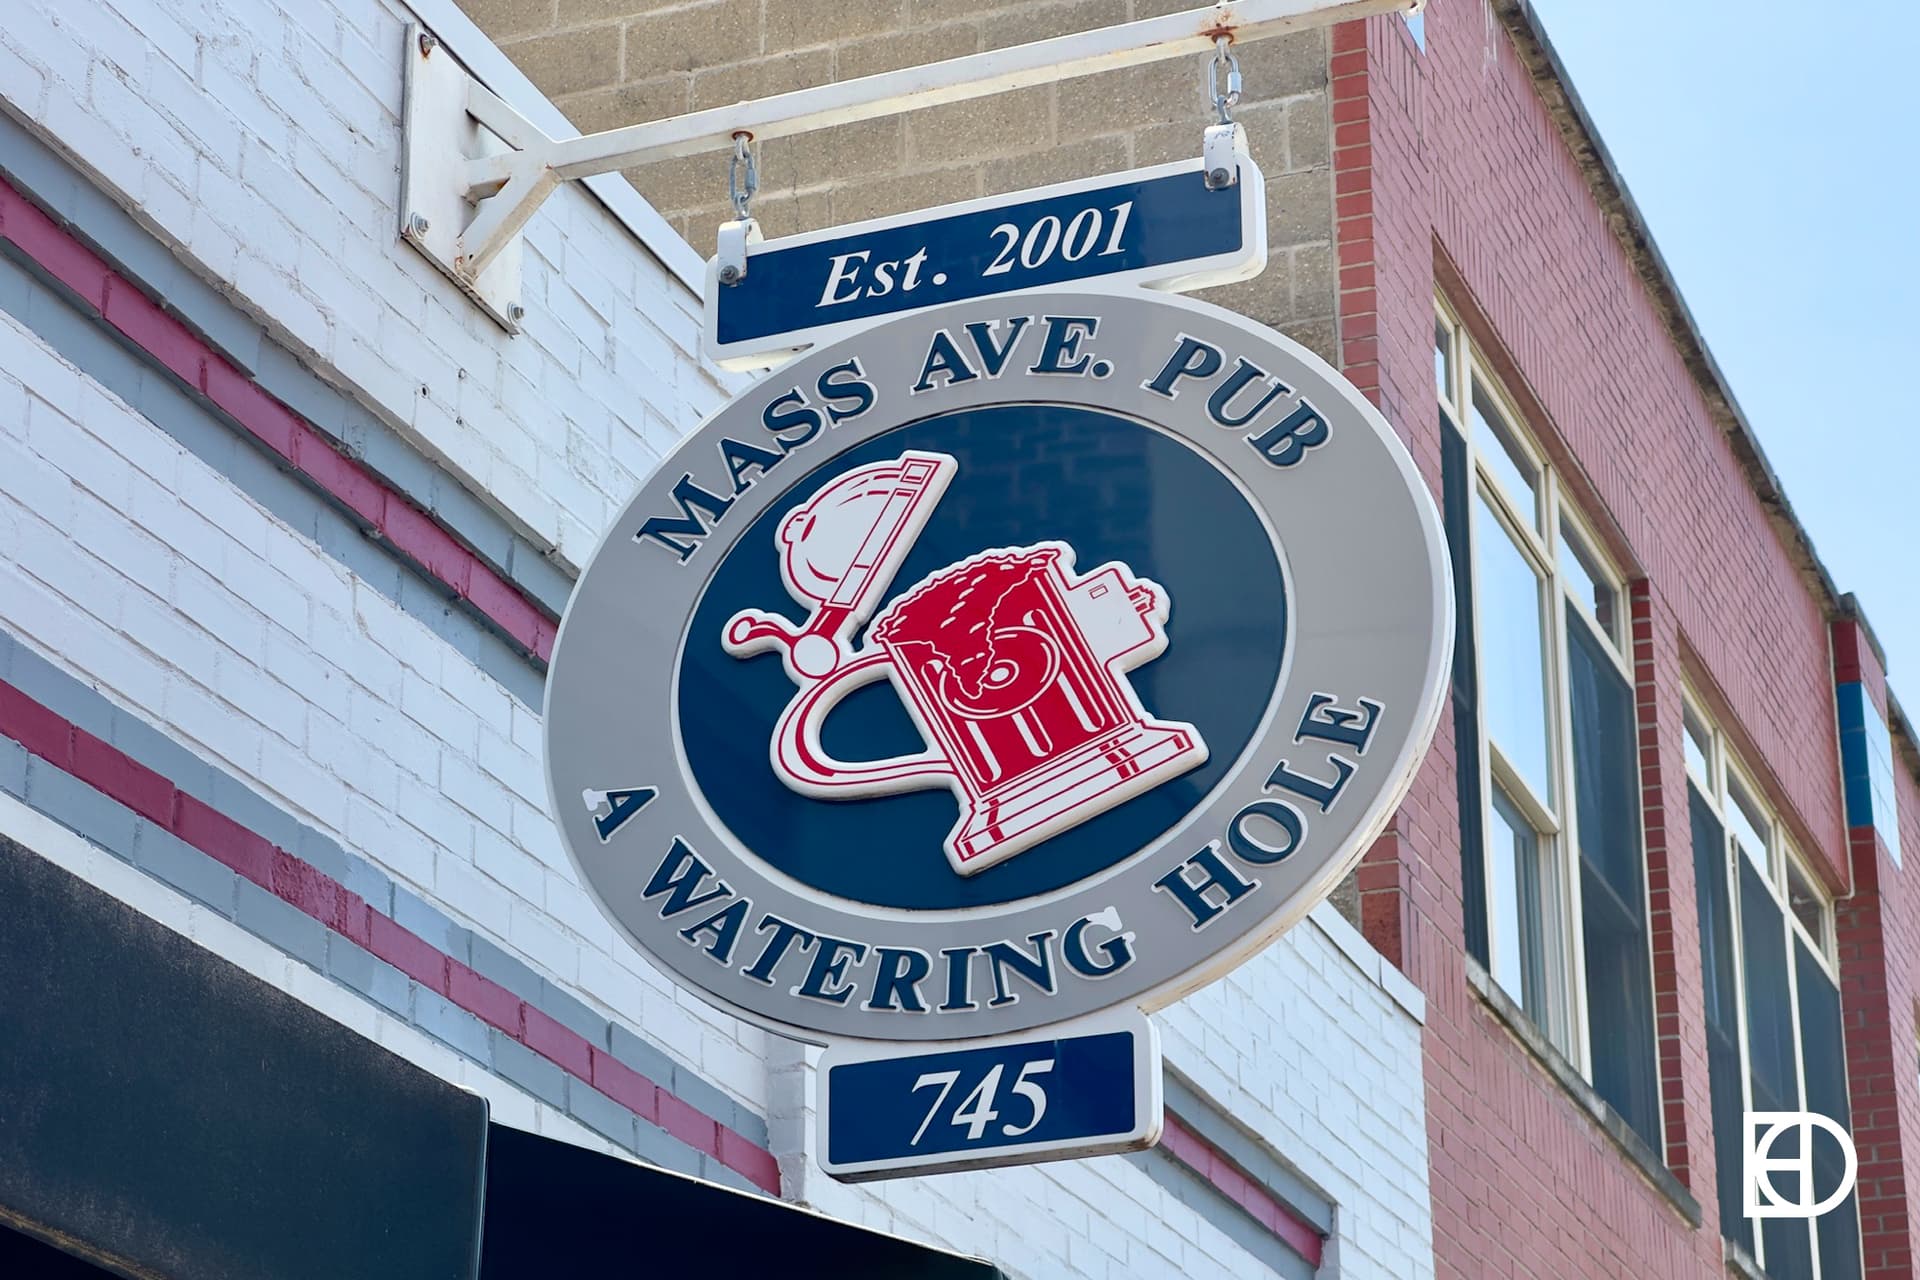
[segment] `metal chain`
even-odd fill
[[[1241,102],[1243,85],[1240,65],[1232,50],[1232,37],[1222,34],[1215,37],[1215,53],[1207,60],[1204,70],[1205,87],[1221,125],[1232,124],[1231,110]],[[1221,86],[1224,72],[1224,88]]]
[[[745,130],[733,134],[734,150],[730,161],[728,178],[729,196],[736,219],[744,221],[750,217],[750,204],[758,189],[757,161],[752,147],[753,135]]]

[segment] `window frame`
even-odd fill
[[[1483,502],[1535,576],[1541,609],[1540,630],[1549,796],[1538,796],[1519,767],[1496,742],[1488,723],[1487,680],[1483,672],[1475,681],[1480,783],[1480,832],[1496,830],[1493,793],[1496,785],[1533,827],[1541,853],[1540,874],[1552,894],[1544,894],[1542,930],[1550,970],[1544,1020],[1531,1008],[1543,1034],[1589,1082],[1595,1077],[1589,1017],[1571,699],[1569,617],[1588,627],[1630,690],[1636,683],[1626,644],[1626,578],[1585,517],[1562,493],[1559,474],[1534,439],[1526,420],[1455,314],[1437,297],[1434,302],[1436,396],[1442,411],[1442,430],[1453,429],[1464,443],[1468,474],[1465,561],[1474,580],[1474,617],[1456,620],[1456,626],[1470,628],[1474,654],[1485,655],[1481,622],[1479,507]],[[1511,494],[1471,419],[1476,393],[1498,417],[1498,441],[1533,475],[1532,511],[1524,508],[1525,494]],[[1562,537],[1569,527],[1615,603],[1611,627],[1603,624],[1561,567]],[[1489,976],[1507,966],[1492,954],[1500,930],[1492,919],[1495,877],[1490,866],[1484,877]],[[1645,812],[1640,805],[1641,921],[1651,922],[1650,877],[1645,874]],[[1651,928],[1643,928],[1652,972]],[[1521,992],[1508,992],[1516,1004],[1525,1007]]]
[[[1682,686],[1683,715],[1706,731],[1707,778],[1703,779],[1688,763],[1689,785],[1709,807],[1721,827],[1723,845],[1717,861],[1728,891],[1735,1012],[1738,1031],[1742,1109],[1749,1114],[1755,1110],[1746,947],[1742,943],[1746,921],[1740,878],[1742,865],[1752,865],[1783,918],[1786,964],[1797,1108],[1807,1107],[1808,1083],[1795,939],[1803,943],[1830,982],[1839,987],[1834,899],[1801,855],[1783,819],[1714,718],[1708,714],[1690,686]],[[1738,787],[1763,819],[1764,862],[1744,855],[1728,815],[1737,803],[1733,788]],[[1789,867],[1805,881],[1820,902],[1824,937],[1814,937],[1792,908]],[[1815,1277],[1821,1276],[1819,1218],[1806,1219]],[[1765,1238],[1754,1219],[1753,1252],[1756,1262],[1765,1267]]]
[[[1728,808],[1735,803],[1731,788],[1738,785],[1764,820],[1761,834],[1766,841],[1765,862],[1753,864],[1794,931],[1817,959],[1829,978],[1839,981],[1836,945],[1835,901],[1797,845],[1777,809],[1766,800],[1766,794],[1716,721],[1704,711],[1702,701],[1689,686],[1683,688],[1684,713],[1706,729],[1711,788],[1701,790],[1730,841],[1734,834],[1727,820]],[[1817,937],[1807,929],[1791,906],[1789,865],[1820,901],[1824,937]],[[1698,786],[1700,778],[1689,767],[1688,776]]]
[[[1614,601],[1614,619],[1611,627],[1599,620],[1591,601],[1562,583],[1567,597],[1575,603],[1577,614],[1605,644],[1607,652],[1619,660],[1619,665],[1630,681],[1632,676],[1625,641],[1626,606],[1625,579],[1592,531],[1592,527],[1576,507],[1561,501],[1557,504],[1556,541],[1556,574],[1560,564],[1558,553],[1565,549],[1562,543],[1568,523],[1573,525],[1576,538],[1586,549],[1588,559],[1595,560],[1600,571],[1600,583],[1610,591]]]

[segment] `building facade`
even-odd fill
[[[577,881],[547,815],[539,739],[544,667],[572,581],[620,504],[680,436],[750,380],[701,361],[699,278],[728,193],[725,155],[694,157],[558,191],[525,231],[522,333],[509,337],[400,238],[401,90],[410,21],[543,128],[598,129],[1188,7],[1159,0],[850,3],[449,0],[94,0],[77,11],[29,0],[0,29],[0,835],[368,1041],[486,1098],[495,1121],[991,1260],[1008,1276],[1908,1276],[1909,1188],[1920,1175],[1920,944],[1900,851],[1920,847],[1920,758],[1864,619],[1816,559],[1534,18],[1518,0],[1434,0],[1418,24],[1385,17],[1247,46],[1241,121],[1269,178],[1269,269],[1210,297],[1276,327],[1341,367],[1400,431],[1448,518],[1460,621],[1451,706],[1407,802],[1344,890],[1254,962],[1164,1012],[1169,1122],[1160,1148],[1134,1156],[846,1187],[820,1174],[812,1147],[816,1052],[731,1019],[677,988],[615,935]],[[756,216],[775,234],[1192,155],[1210,118],[1195,62],[1177,61],[764,144]],[[1860,1147],[1857,1197],[1816,1224],[1739,1215],[1740,1112],[1808,1107],[1842,1119]]]

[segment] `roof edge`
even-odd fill
[[[1652,234],[1530,0],[1491,0],[1491,8],[1508,34],[1608,224],[1647,291],[1714,421],[1727,436],[1736,456],[1801,574],[1822,600],[1829,621],[1846,617],[1859,623],[1885,668],[1885,655],[1857,599],[1839,589],[1785,493],[1784,487],[1711,351]],[[1916,780],[1920,780],[1920,740],[1906,716],[1895,710],[1893,730],[1904,738],[1902,753]],[[1889,681],[1889,702],[1896,701]]]

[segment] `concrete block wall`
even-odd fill
[[[585,133],[1195,7],[1191,0],[542,0],[465,0],[464,8]],[[774,236],[1197,155],[1203,126],[1212,122],[1198,57],[1068,81],[767,143],[760,147],[761,192],[753,210],[768,236]],[[1273,325],[1331,360],[1334,355],[1333,204],[1325,32],[1259,41],[1242,49],[1246,99],[1235,115],[1247,126],[1252,151],[1268,178],[1271,265],[1261,278],[1203,295]],[[720,154],[661,162],[629,173],[636,186],[704,256],[711,253],[715,228],[727,216],[727,157]]]
[[[641,474],[733,386],[697,358],[698,302],[624,225],[583,190],[560,192],[527,228],[526,334],[506,337],[396,236],[403,6],[383,0],[104,0],[77,16],[46,0],[23,0],[0,28],[0,178],[0,263],[0,817],[20,839],[395,1050],[487,1095],[504,1121],[626,1152],[1004,1260],[1014,1275],[1261,1275],[1226,1201],[1197,1210],[1128,1160],[847,1191],[808,1167],[804,1052],[681,993],[614,935],[578,885],[544,813],[538,714],[544,647],[574,571]],[[1248,969],[1167,1014],[1169,1057],[1214,1108],[1336,1205],[1328,1251],[1338,1274],[1422,1277],[1432,1272],[1419,1063],[1421,998],[1336,916],[1324,913]],[[450,8],[418,0],[424,22],[452,26]],[[1198,137],[1198,107],[1166,136]],[[1278,123],[1311,95],[1269,108]]]

